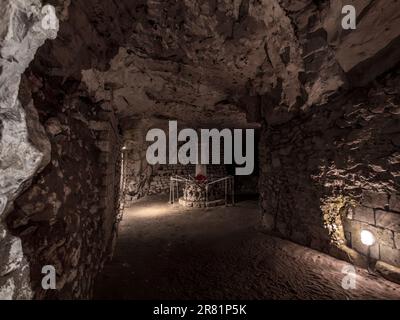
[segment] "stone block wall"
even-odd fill
[[[395,266],[400,267],[400,214],[399,207],[400,203],[398,194],[376,193],[365,191],[361,199],[360,204],[348,210],[344,219],[344,230],[347,245],[351,248],[366,255],[368,250],[367,246],[361,243],[360,235],[362,230],[368,230],[372,232],[376,239],[375,244],[371,246],[370,251],[371,258],[385,262]]]
[[[368,227],[375,233],[378,241],[376,247],[372,248],[374,257],[398,266],[400,250],[398,251],[400,170],[400,73],[398,69],[383,76],[371,86],[353,90],[348,95],[324,105],[315,107],[285,123],[272,125],[264,124],[261,135],[260,150],[260,203],[263,215],[263,223],[266,228],[298,243],[347,259],[351,248],[362,255],[366,254],[366,248],[360,244],[359,233],[361,228]]]
[[[126,205],[144,196],[169,193],[170,183],[170,176],[179,175],[185,177],[190,175],[195,176],[195,165],[183,165],[179,164],[173,165],[148,165],[145,155],[139,160],[132,160],[136,157],[132,153],[127,153],[126,176],[126,196],[125,194]],[[207,165],[207,175],[212,178],[225,176],[227,173],[224,165]]]
[[[148,195],[163,194],[169,193],[170,179],[171,175],[178,175],[182,176],[195,175],[195,165],[165,164],[149,165],[146,159],[146,152],[148,147],[151,143],[145,141],[145,137],[148,130],[153,127],[162,128],[167,132],[165,128],[168,123],[166,121],[158,122],[153,119],[148,119],[139,122],[133,125],[134,129],[126,131],[124,136],[126,149],[124,152],[126,161],[125,166],[125,195],[126,205],[140,198]],[[211,164],[207,166],[207,175],[210,177],[221,177],[227,175],[226,165],[213,165]],[[223,159],[223,153],[220,158]]]
[[[125,198],[127,204],[140,198],[147,195],[164,194],[169,193],[170,181],[170,177],[174,175],[187,176],[195,176],[195,165],[168,164],[160,165],[148,165],[146,158],[146,151],[149,144],[142,141],[145,132],[138,132],[137,136],[139,140],[133,143],[128,144],[128,149],[125,153],[126,157],[126,163],[125,167],[126,175],[126,193]],[[235,194],[253,194],[258,192],[258,172],[248,176],[235,176]],[[229,170],[228,166],[213,164],[207,165],[207,176],[211,178],[223,177],[229,174],[234,175],[234,170]],[[221,159],[223,159],[223,150],[221,150]]]
[[[102,175],[102,181],[100,189],[100,194],[99,207],[103,214],[102,227],[105,232],[103,242],[109,247],[104,250],[110,259],[112,256],[118,230],[119,215],[121,215],[120,209],[120,205],[122,201],[121,179],[122,151],[122,143],[119,131],[117,118],[111,104],[105,102],[101,104],[101,109],[97,116],[100,120],[96,121],[91,121],[90,127],[96,135],[96,145],[101,152],[100,157],[100,162],[104,168]]]

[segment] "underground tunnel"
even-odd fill
[[[0,299],[64,300],[69,299],[201,300],[248,299],[400,299],[400,15],[400,2],[393,0],[229,0],[184,0],[178,1],[136,0],[1,0],[0,11]]]

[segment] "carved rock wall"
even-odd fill
[[[360,244],[360,225],[369,226],[375,231],[378,242],[373,255],[376,259],[391,263],[398,266],[400,254],[395,242],[398,230],[398,198],[400,183],[400,149],[399,138],[400,130],[399,71],[396,70],[380,78],[374,85],[360,89],[356,89],[336,101],[312,110],[303,116],[281,125],[265,125],[261,137],[260,182],[261,204],[265,226],[287,238],[316,249],[335,254],[335,248],[347,245],[366,255],[366,247]]]
[[[58,29],[50,30],[43,29],[41,7],[40,1],[31,0],[25,1],[12,0],[1,2],[0,11],[0,132],[0,287],[0,299],[26,299],[32,295],[29,280],[29,266],[24,256],[20,239],[10,234],[4,223],[7,214],[12,207],[13,201],[22,190],[26,188],[34,174],[42,168],[49,160],[50,146],[37,119],[37,115],[29,100],[23,107],[18,97],[21,76],[33,58],[37,50],[47,38],[55,38]]]
[[[111,253],[116,229],[115,223],[118,211],[119,167],[120,144],[114,114],[108,110],[107,105],[99,105],[92,102],[79,87],[79,83],[69,83],[71,87],[37,78],[32,72],[31,77],[41,84],[33,95],[33,100],[39,114],[40,122],[44,124],[47,136],[51,144],[51,161],[39,175],[35,176],[31,186],[15,200],[14,208],[7,217],[8,226],[11,232],[22,240],[22,247],[30,268],[31,287],[36,299],[58,299],[89,298],[95,277]],[[46,265],[53,265],[57,273],[57,290],[43,290],[41,286],[42,268]]]

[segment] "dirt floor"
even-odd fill
[[[400,286],[369,274],[365,270],[357,269],[356,289],[345,290],[340,286],[345,275],[341,272],[346,263],[321,253],[284,240],[269,236],[259,231],[258,227],[260,218],[257,202],[250,200],[238,203],[235,207],[224,207],[208,209],[189,209],[167,204],[167,197],[158,196],[142,199],[126,211],[120,226],[120,233],[113,261],[106,266],[103,273],[98,277],[95,292],[95,298],[100,299],[378,299],[400,299]]]

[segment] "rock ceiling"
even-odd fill
[[[298,113],[325,102],[352,87],[364,84],[395,65],[400,57],[400,50],[392,50],[400,44],[400,2],[393,0],[350,1],[357,7],[358,21],[357,30],[344,32],[340,26],[342,1],[282,0],[197,0],[163,1],[149,0],[133,1],[125,0],[116,2],[95,0],[79,1],[52,1],[57,6],[62,22],[58,38],[42,48],[35,65],[51,76],[66,78],[74,77],[82,80],[97,101],[112,101],[121,119],[138,119],[142,118],[175,119],[198,126],[252,127],[263,118],[272,123],[284,122]]]

